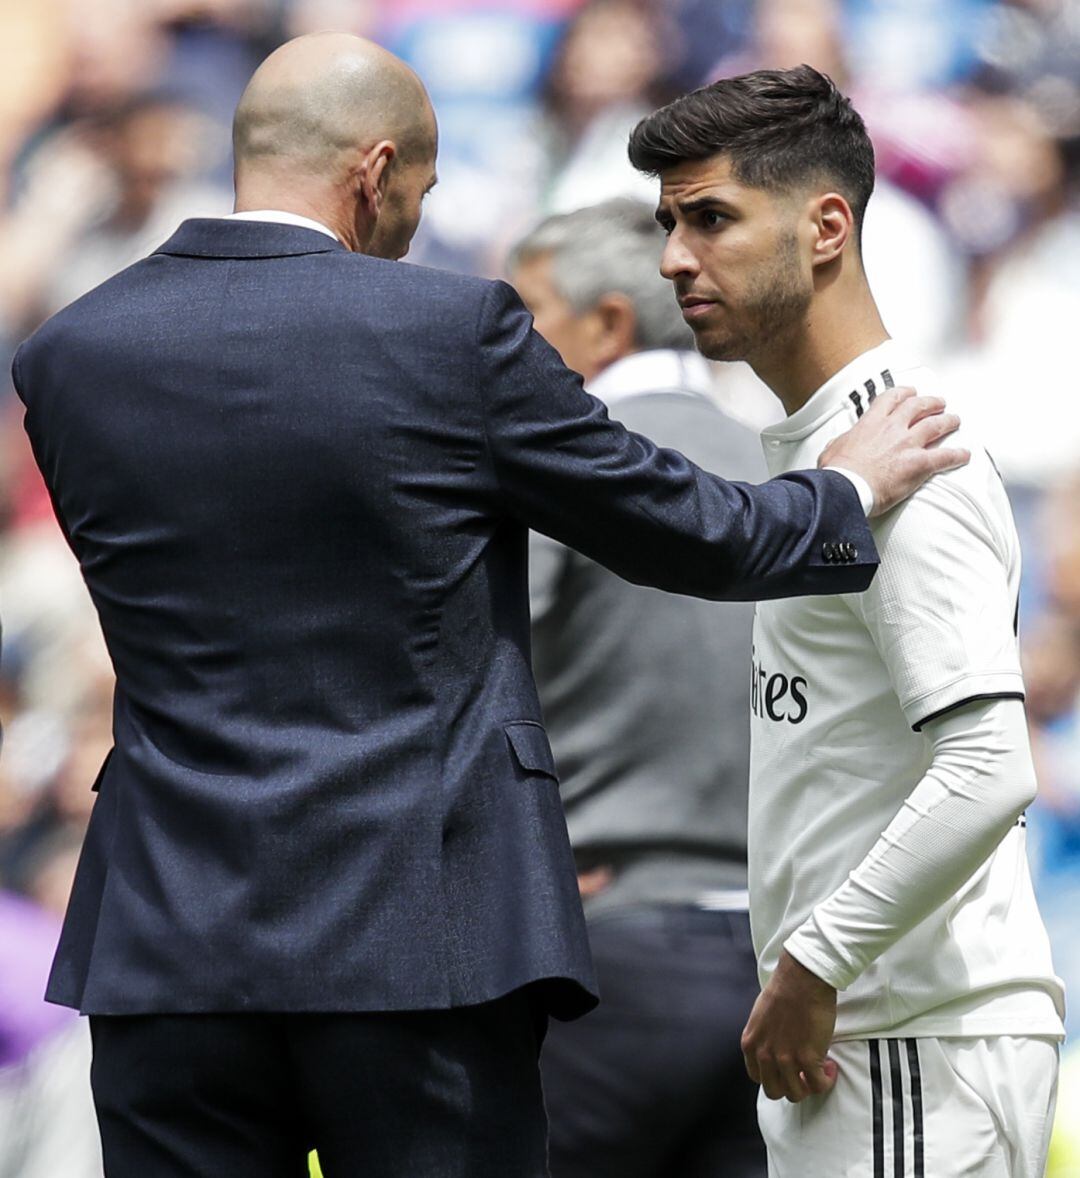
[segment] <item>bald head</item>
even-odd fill
[[[301,167],[307,172],[330,176],[350,153],[364,151],[381,140],[392,140],[403,163],[424,155],[435,156],[435,122],[429,98],[418,76],[393,54],[362,38],[340,33],[320,33],[300,37],[283,45],[266,59],[252,77],[238,105],[234,121],[234,150],[238,183],[248,172]]]

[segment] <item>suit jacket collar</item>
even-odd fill
[[[184,221],[172,236],[155,253],[180,256],[217,258],[270,258],[345,251],[346,247],[341,242],[315,230],[297,226],[257,221],[204,218]]]

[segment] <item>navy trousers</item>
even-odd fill
[[[765,1178],[767,1161],[756,1118],[757,1088],[746,1075],[739,1038],[759,989],[747,913],[713,912],[690,908],[654,907],[608,914],[590,922],[589,933],[601,995],[601,1005],[579,1022],[552,1026],[540,1060],[550,1125],[551,1178]]]
[[[546,1175],[545,1122],[537,1061],[546,1021],[524,989],[488,1004],[439,1011],[357,1014],[212,1014],[90,1017],[94,1048],[92,1083],[102,1139],[107,1178],[300,1178],[307,1174],[307,1153],[317,1147],[325,1178],[542,1178]]]

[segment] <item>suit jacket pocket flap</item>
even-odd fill
[[[540,724],[528,721],[505,724],[505,730],[516,759],[521,767],[527,772],[540,772],[557,780],[556,768],[546,732]]]

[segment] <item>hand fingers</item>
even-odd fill
[[[754,1081],[760,1083],[767,1098],[771,1100],[787,1099],[793,1103],[798,1103],[812,1095],[824,1095],[831,1091],[836,1083],[839,1069],[835,1061],[827,1057],[823,1060],[804,1060],[801,1065],[793,1060],[779,1060],[768,1054],[757,1055],[744,1052],[744,1059],[748,1073]]]
[[[774,1100],[785,1098],[794,1103],[798,1103],[813,1093],[797,1063],[792,1059],[777,1060],[772,1057],[758,1059],[762,1088],[768,1098]]]
[[[781,1099],[785,1094],[785,1085],[780,1074],[780,1070],[772,1056],[764,1053],[759,1056],[751,1044],[746,1043],[743,1048],[744,1063],[748,1074],[753,1082],[760,1084],[767,1097],[772,1100]],[[744,1031],[744,1041],[747,1036]]]
[[[905,402],[917,396],[916,390],[910,386],[899,386],[877,396],[872,403],[868,412],[876,412],[890,414]]]
[[[768,1099],[777,1100],[784,1098],[787,1094],[787,1086],[779,1068],[771,1058],[758,1060],[761,1087]]]
[[[929,466],[931,473],[938,473],[964,466],[971,460],[971,453],[968,449],[954,448],[938,449],[925,451],[924,456]]]
[[[942,414],[922,420],[910,429],[910,437],[919,445],[925,448],[954,432],[960,426],[960,419],[956,414]]]
[[[906,401],[902,407],[902,413],[908,422],[909,428],[929,417],[940,414],[944,411],[946,404],[943,398],[935,396],[914,396]]]

